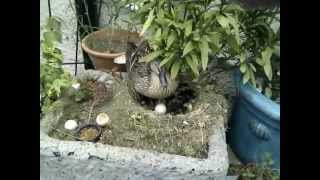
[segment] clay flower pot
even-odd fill
[[[140,40],[139,34],[135,32],[131,32],[124,30],[117,30],[109,28],[105,28],[98,31],[88,34],[82,41],[81,45],[83,49],[89,56],[94,65],[96,70],[112,70],[118,72],[126,72],[125,64],[119,64],[113,62],[115,58],[125,54],[127,45],[127,42],[131,42],[136,43]]]

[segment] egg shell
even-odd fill
[[[75,130],[78,126],[77,122],[74,120],[67,120],[64,125],[64,128],[68,130]]]

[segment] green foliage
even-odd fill
[[[141,36],[143,33],[150,42],[153,52],[141,60],[147,62],[159,58],[161,61],[161,66],[165,67],[170,71],[172,76],[175,77],[182,71],[189,71],[193,73],[194,77],[198,77],[200,70],[206,70],[209,62],[208,54],[218,54],[223,44],[232,47],[235,52],[239,52],[240,40],[240,35],[238,19],[238,11],[243,11],[239,6],[231,4],[222,4],[213,0],[200,0],[196,1],[192,0],[185,1],[175,0],[159,0],[155,1],[145,0],[130,0],[127,2],[139,8],[133,15],[133,19],[139,19],[142,26]]]
[[[219,2],[214,0],[189,0],[185,1],[175,0],[129,0],[126,2],[139,8],[133,14],[133,19],[138,19],[142,25],[141,35],[144,34],[152,46],[152,52],[141,60],[147,62],[157,58],[161,60],[161,66],[165,67],[170,71],[172,76],[175,77],[181,72],[192,72],[193,77],[197,77],[202,71],[205,71],[210,60],[208,55],[227,54],[231,57],[239,58],[240,62],[239,66],[240,70],[243,75],[243,83],[249,83],[258,89],[268,97],[275,97],[275,87],[275,83],[279,83],[280,75],[276,75],[279,71],[279,58],[274,57],[275,52],[280,57],[279,47],[280,37],[280,31],[275,32],[271,26],[277,19],[279,12],[279,8],[260,10],[244,10],[239,5],[227,3],[223,1]],[[276,91],[280,88],[276,86]]]
[[[270,154],[266,154],[266,155],[261,164],[255,164],[241,165],[231,164],[229,168],[229,174],[232,175],[239,175],[240,177],[240,179],[247,180],[260,180],[258,179],[265,180],[279,180],[280,178],[280,172],[272,169],[273,161]]]
[[[243,41],[240,46],[240,70],[243,75],[243,83],[249,83],[270,98],[280,98],[279,92],[279,88],[274,87],[280,85],[280,75],[276,73],[280,70],[280,31],[276,32],[273,30],[271,25],[277,20],[277,15],[279,15],[279,12],[277,8],[274,9],[258,10],[249,11],[239,14],[240,25],[241,25],[240,31],[245,37]]]
[[[70,87],[71,83],[71,77],[69,73],[65,71],[62,67],[63,60],[63,56],[61,50],[57,47],[57,43],[61,42],[60,22],[56,17],[48,18],[47,23],[43,30],[43,39],[41,42],[41,47],[42,53],[44,60],[44,62],[40,64],[40,80],[41,100],[40,104],[43,111],[47,110],[54,101],[58,99],[66,88]]]

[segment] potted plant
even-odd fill
[[[60,20],[55,17],[49,17],[46,25],[43,29],[43,38],[41,41],[41,46],[42,54],[44,61],[40,63],[40,112],[46,112],[54,101],[56,101],[61,95],[67,89],[71,86],[72,79],[70,75],[67,71],[62,68],[63,58],[62,52],[57,46],[58,43],[61,42],[61,37]]]
[[[83,38],[81,45],[84,51],[88,54],[94,65],[95,69],[100,70],[109,70],[121,72],[125,72],[125,61],[119,62],[114,62],[114,59],[125,54],[127,41],[136,43],[139,39],[138,33],[134,32],[130,32],[129,30],[125,30],[117,23],[118,17],[119,19],[121,9],[125,6],[124,1],[113,1],[110,12],[108,8],[110,20],[109,18],[109,27],[106,27],[94,32],[92,32]]]
[[[247,11],[241,15],[240,19],[241,23],[241,29],[245,38],[241,45],[240,62],[240,71],[236,72],[235,77],[237,84],[239,94],[236,100],[230,124],[230,129],[228,132],[228,140],[233,150],[242,162],[247,163],[261,163],[265,155],[269,153],[274,163],[273,168],[280,169],[280,78],[280,27],[276,33],[272,26],[280,12],[276,8],[267,10],[253,10]]]
[[[161,61],[160,66],[164,66],[171,74],[174,79],[177,75],[186,74],[194,78],[198,77],[201,72],[207,69],[210,54],[213,55],[217,54],[223,49],[228,48],[234,53],[239,51],[240,39],[238,17],[238,11],[243,11],[238,5],[232,4],[228,4],[224,2],[217,2],[213,0],[206,0],[196,1],[192,0],[186,1],[164,0],[155,1],[141,0],[129,1],[134,8],[133,19],[138,20],[138,23],[143,24],[142,30],[139,35],[144,35],[150,44],[152,51],[143,58],[140,59],[141,62],[150,62],[157,58]]]

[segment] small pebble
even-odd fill
[[[107,125],[110,121],[110,120],[109,116],[105,113],[101,113],[97,116],[96,121],[96,122],[99,126],[103,126],[102,127]]]
[[[68,130],[72,130],[71,131],[76,129],[78,126],[77,122],[74,120],[67,120],[64,125],[64,128]]]
[[[189,125],[190,124],[186,121],[183,121],[184,126],[185,125]]]
[[[114,82],[111,80],[107,80],[109,81],[106,81],[107,86],[108,85],[112,85]]]
[[[99,77],[97,81],[99,82],[103,82],[102,83],[106,81],[107,80],[107,76],[103,75],[100,77]]]

